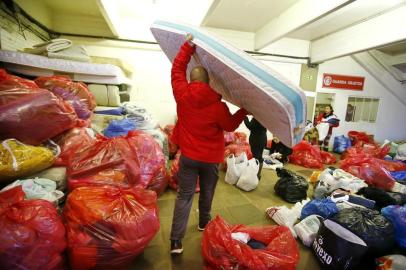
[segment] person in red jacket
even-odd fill
[[[198,228],[201,232],[211,219],[210,212],[218,176],[218,164],[223,161],[225,148],[224,131],[234,131],[240,124],[248,113],[243,109],[239,109],[233,116],[225,103],[221,101],[222,97],[210,87],[208,71],[199,65],[190,71],[190,83],[186,77],[187,66],[195,50],[195,46],[192,42],[193,36],[188,34],[185,41],[173,62],[171,73],[171,80],[174,96],[177,106],[178,119],[172,137],[175,143],[179,146],[181,153],[178,176],[179,188],[175,204],[170,238],[171,242],[171,254],[179,254],[183,252],[181,241],[185,234],[196,185],[198,177],[200,182],[199,207],[199,223]]]

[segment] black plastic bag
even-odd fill
[[[373,187],[365,187],[360,189],[357,193],[357,194],[362,195],[366,198],[375,201],[375,209],[380,211],[381,209],[382,208],[390,205],[394,205],[398,204],[396,199],[391,196],[390,195],[390,194],[385,191],[384,190]]]
[[[378,211],[359,207],[355,207],[342,210],[331,218],[333,220],[360,237],[369,246],[368,254],[379,256],[386,254],[394,247],[395,241],[394,226],[382,215]]]
[[[277,174],[280,178],[275,185],[274,189],[277,195],[281,197],[286,201],[292,203],[299,202],[307,198],[307,191],[309,186],[307,181],[301,176],[297,175],[289,170],[283,169],[277,169]]]
[[[330,220],[325,220],[322,224],[312,245],[315,254],[323,270],[345,270],[356,269],[356,267],[365,253],[367,252],[368,248],[365,242],[361,238],[335,222]]]

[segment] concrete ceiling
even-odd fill
[[[270,20],[278,16],[287,9],[297,2],[298,0],[223,0],[214,2],[212,6],[203,22],[203,26],[249,32],[255,32]]]

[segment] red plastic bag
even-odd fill
[[[308,168],[323,169],[323,162],[319,147],[318,146],[314,146],[309,143],[306,141],[301,141],[300,143],[294,146],[292,150],[293,150],[292,154],[289,157],[289,162],[298,165],[303,166]]]
[[[342,159],[350,158],[355,157],[362,155],[366,156],[367,157],[372,157],[383,158],[389,153],[390,149],[390,145],[385,145],[384,147],[380,147],[378,144],[372,143],[368,143],[358,142],[356,145],[349,148],[342,154]]]
[[[170,179],[165,167],[161,168],[160,167],[159,171],[156,171],[152,179],[149,183],[147,189],[151,190],[156,192],[158,196],[162,195],[165,191],[168,186]]]
[[[164,181],[166,180],[164,175],[159,174],[166,170],[166,166],[165,157],[163,153],[162,149],[152,136],[144,132],[140,131],[130,131],[126,137],[130,146],[134,149],[137,155],[138,161],[140,165],[140,183],[144,188],[150,185],[151,182],[156,182],[157,180],[153,178],[158,177]]]
[[[76,189],[69,194],[64,210],[68,242],[68,254],[72,269],[121,269],[131,264],[132,260],[143,251],[158,231],[160,226],[157,211],[157,202],[155,192],[138,188],[123,189],[110,186],[100,186],[98,187],[81,187]]]
[[[80,82],[73,82],[69,77],[57,75],[58,76],[43,77],[39,77],[34,81],[39,87],[47,89],[53,92],[55,87],[58,87],[63,89],[74,94],[87,105],[88,109],[92,111],[97,105],[95,99],[94,95],[90,92],[85,84]]]
[[[373,143],[373,139],[372,141],[370,138],[365,132],[349,131],[348,133],[348,137],[349,137],[352,143],[352,145],[355,145],[359,143]]]
[[[174,159],[173,160],[171,165],[170,172],[169,187],[174,190],[177,191],[178,191],[179,186],[178,185],[178,175],[180,159],[181,154],[180,149],[176,154]],[[198,178],[195,190],[196,193],[200,192],[200,189],[199,180]]]
[[[86,128],[73,128],[63,134],[57,138],[55,138],[55,142],[60,146],[61,152],[60,154],[54,163],[55,166],[67,166],[69,158],[75,154],[79,150],[85,147],[90,144],[95,140],[89,133]]]
[[[0,69],[0,91],[2,90],[6,90],[16,88],[22,88],[35,89],[39,88],[34,81],[16,76],[8,74],[4,69]]]
[[[204,231],[202,241],[202,254],[208,269],[215,269],[266,270],[295,270],[300,258],[297,244],[290,231],[286,226],[276,226],[272,225],[259,227],[251,227],[243,225],[238,225],[232,226],[226,223],[221,217],[218,216],[207,225]],[[267,249],[253,249],[246,244],[236,240],[232,239],[231,233],[240,232],[249,234],[251,238],[260,241],[267,245]]]
[[[175,144],[172,137],[175,126],[176,125],[166,125],[163,130],[166,135],[167,135],[169,147],[169,154],[170,158],[173,158],[176,154],[178,150],[178,146]]]
[[[55,206],[50,202],[43,200],[23,200],[21,187],[16,187],[0,194],[0,202],[3,196],[7,196],[10,204],[8,207],[1,207],[0,216],[0,225],[2,232],[0,235],[0,261],[1,269],[27,269],[40,270],[63,269],[64,265],[64,260],[62,255],[66,247],[65,228]],[[11,203],[10,198],[15,198],[14,203]]]
[[[322,160],[323,165],[324,164],[331,165],[336,163],[336,157],[332,154],[328,152],[324,151],[320,151],[321,156]]]
[[[271,148],[272,146],[273,140],[268,140],[267,143],[267,148]]]
[[[37,145],[48,139],[53,137],[75,126],[77,122],[77,118],[76,114],[71,106],[51,93],[47,90],[41,89],[14,88],[12,89],[0,91],[0,138],[6,139],[9,138],[14,138],[26,144]]]
[[[245,133],[241,132],[224,132],[224,136],[225,144],[226,146],[230,144],[244,144],[247,140],[247,136]]]
[[[67,172],[68,176],[68,185],[69,191],[81,186],[113,185],[126,188],[140,184],[140,165],[137,156],[136,150],[134,146],[129,144],[128,140],[129,134],[125,137],[119,137],[107,138],[102,136],[98,136],[95,142],[77,151],[69,160],[69,164]]]
[[[387,169],[390,169],[390,162],[374,158],[362,156],[357,157],[349,158],[342,161],[341,162],[340,168],[344,170],[365,181],[369,185],[386,190],[387,191],[391,191],[396,181],[390,174]],[[397,163],[396,161],[392,163]]]

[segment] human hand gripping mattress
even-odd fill
[[[188,74],[195,65],[202,65],[208,70],[210,77],[210,84],[225,100],[245,109],[251,113],[259,122],[280,139],[286,145],[291,147],[299,142],[303,138],[306,119],[306,99],[302,90],[275,71],[244,52],[200,29],[185,25],[164,21],[155,21],[151,27],[152,33],[167,57],[172,61],[185,40],[185,36],[188,32],[194,36],[193,42],[196,46],[196,51],[188,67]]]

